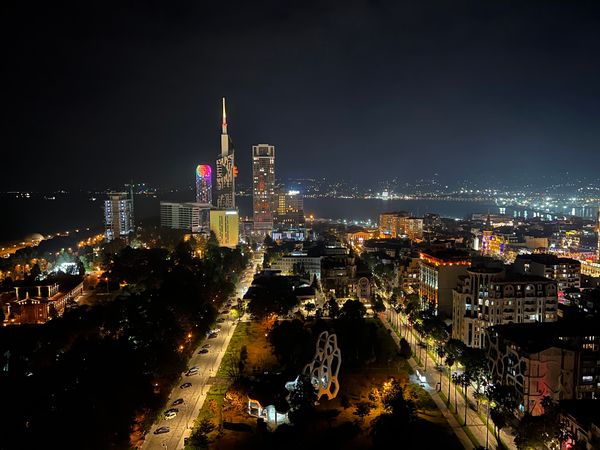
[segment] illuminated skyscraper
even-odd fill
[[[212,204],[212,169],[210,165],[198,165],[196,169],[196,202],[199,203]]]
[[[598,205],[597,218],[596,224],[597,242],[597,262],[600,263],[600,204]]]
[[[260,144],[252,147],[253,175],[253,208],[254,230],[261,232],[270,232],[273,227],[274,191],[275,187],[275,147],[267,144]]]
[[[221,152],[220,156],[216,161],[216,168],[217,198],[216,204],[217,208],[231,209],[235,208],[235,170],[234,151],[231,144],[231,140],[228,134],[227,125],[225,98],[222,99],[222,122],[221,145]]]
[[[110,192],[107,199],[104,203],[104,209],[105,235],[108,242],[118,238],[127,239],[128,235],[134,231],[133,206],[133,196],[132,192],[128,193],[124,192]]]

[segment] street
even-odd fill
[[[449,381],[446,373],[441,376],[441,385],[439,389],[435,389],[440,381],[440,372],[436,369],[434,361],[430,358],[426,370],[411,357],[408,362],[414,370],[418,370],[422,377],[419,381],[430,394],[464,445],[464,421],[465,401],[461,388],[455,389],[454,384],[450,384],[450,395],[451,401],[449,406],[441,400],[440,392],[444,397],[448,396]],[[467,422],[468,434],[474,438],[480,446],[486,448],[486,438],[487,440],[487,448],[492,449],[498,448],[496,439],[492,431],[486,432],[486,421],[482,419],[478,413],[467,405]],[[388,307],[386,312],[379,315],[380,320],[387,328],[391,329],[390,322],[395,324],[398,330],[403,334],[407,331],[405,326],[398,314]],[[500,434],[504,447],[510,450],[517,450],[513,443],[514,436],[510,435],[507,429],[502,429]],[[477,402],[473,396],[474,390],[471,386],[468,392],[469,403],[474,406]],[[409,328],[413,336],[409,341],[415,343],[418,339],[416,333]],[[397,343],[400,339],[392,329],[392,336]],[[482,415],[485,415],[485,408],[483,405],[480,410]],[[419,350],[415,347],[412,352],[418,354]],[[456,428],[460,421],[460,429]],[[491,428],[492,423],[491,418],[489,422]],[[391,313],[395,316],[388,318]],[[424,361],[424,349],[422,353]]]
[[[164,410],[174,407],[179,410],[175,418],[166,419],[163,414],[151,428],[146,436],[141,448],[149,450],[180,449],[184,448],[184,439],[190,435],[192,428],[211,386],[211,379],[217,372],[238,322],[228,317],[225,321],[218,325],[221,329],[216,338],[206,339],[199,344],[188,364],[188,368],[196,366],[200,369],[195,375],[187,376],[183,374],[171,393]],[[262,253],[258,253],[244,272],[235,294],[235,298],[242,298],[248,287],[251,283],[255,265],[258,258],[262,263]],[[161,427],[169,427],[171,431],[161,434],[154,434],[154,430]],[[198,354],[204,344],[210,344],[209,352],[205,354]],[[177,406],[171,406],[172,402],[180,398],[185,402]],[[181,390],[180,385],[187,382],[192,383],[190,387]]]

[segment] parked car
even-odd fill
[[[188,382],[187,382],[180,385],[180,389],[184,389],[188,388],[192,386],[192,383]]]
[[[176,406],[180,405],[184,403],[184,399],[183,398],[179,398],[177,399],[172,402],[172,406]]]
[[[177,414],[179,410],[175,408],[174,408],[167,410],[164,415],[166,419],[171,419],[177,416]]]
[[[199,354],[206,354],[210,351],[206,348],[202,348],[198,353]]]
[[[207,349],[211,347],[211,344],[209,343],[207,343],[202,346],[203,349]]]
[[[171,428],[165,426],[157,428],[154,432],[155,435],[160,434],[167,433],[171,430],[169,429]]]

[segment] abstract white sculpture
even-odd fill
[[[311,382],[317,393],[317,402],[325,394],[330,400],[336,397],[339,391],[339,386],[338,375],[341,363],[341,352],[337,344],[337,337],[334,333],[330,335],[327,331],[323,331],[319,336],[317,340],[315,357],[312,362],[306,365],[303,372],[310,377]]]
[[[339,391],[339,386],[338,375],[341,364],[341,352],[337,345],[337,336],[324,331],[319,336],[317,340],[315,356],[312,362],[306,365],[302,372],[309,377],[310,381],[316,392],[316,397],[317,403],[324,394],[330,400],[336,397]],[[288,413],[278,413],[273,405],[263,407],[258,400],[249,398],[248,405],[248,414],[253,417],[262,418],[266,423],[269,430],[274,430],[279,425],[289,423]],[[294,380],[286,383],[285,387],[291,394],[296,388],[300,378],[299,376]],[[287,398],[289,402],[289,394]]]

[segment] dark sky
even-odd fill
[[[600,1],[387,1],[232,1],[134,1],[18,2],[19,6],[1,6],[3,120],[1,125],[2,171],[0,189],[58,187],[105,188],[134,179],[164,186],[191,184],[196,163],[213,162],[218,152],[221,96],[228,98],[230,132],[236,148],[241,181],[249,181],[251,144],[275,143],[278,177],[343,177],[365,183],[395,176],[408,180],[438,172],[445,181],[469,176],[483,181],[489,176],[511,180],[563,173],[598,177],[600,159]]]

